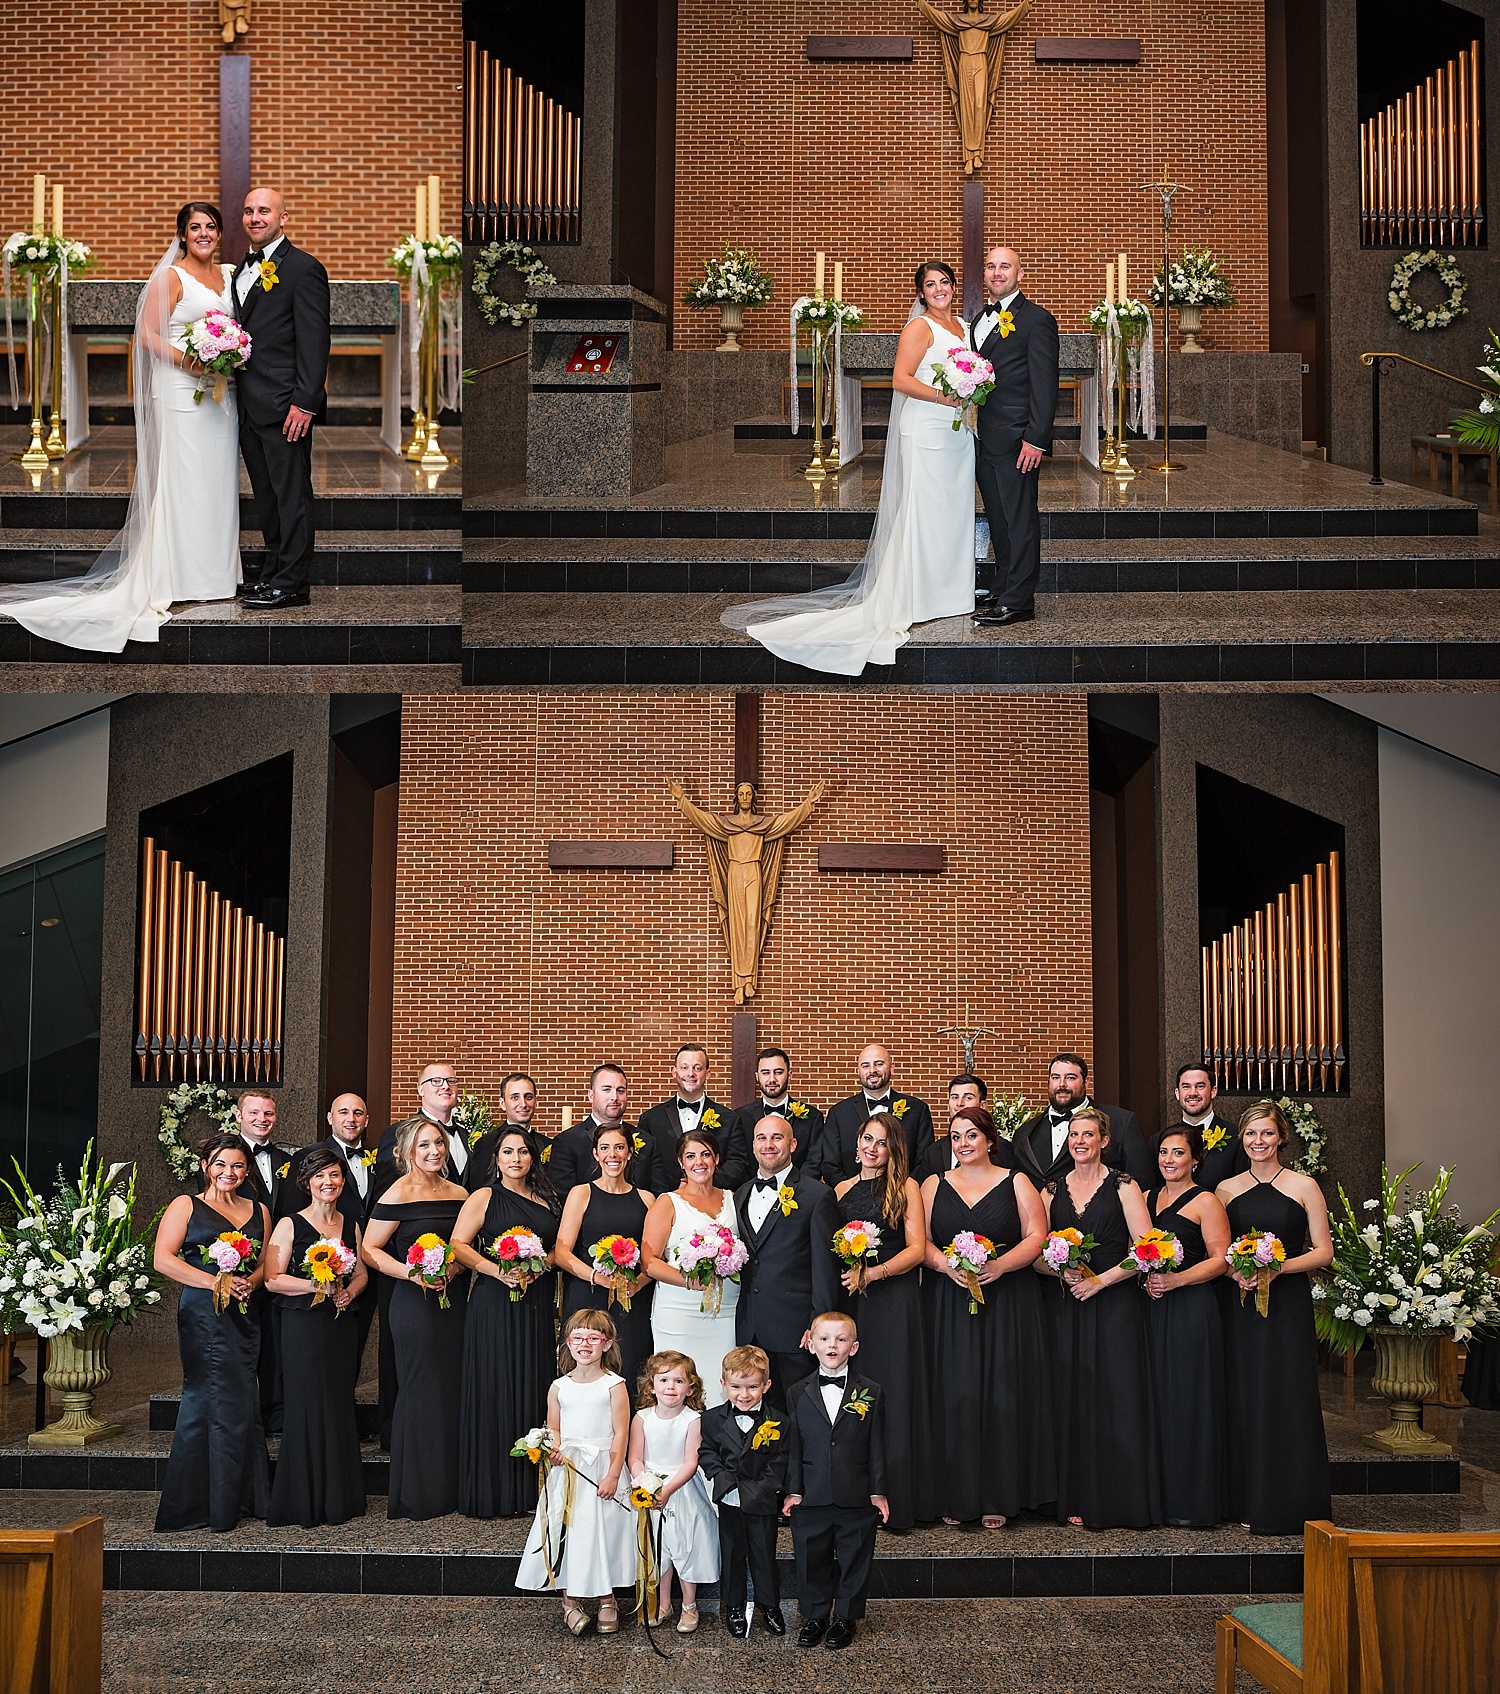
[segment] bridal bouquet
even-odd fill
[[[639,1243],[632,1238],[619,1235],[608,1235],[593,1244],[588,1250],[590,1260],[597,1269],[602,1269],[612,1277],[623,1279],[628,1285],[625,1291],[617,1291],[611,1284],[608,1303],[612,1305],[617,1299],[623,1311],[630,1312],[631,1298],[642,1273],[642,1255]]]
[[[213,399],[222,405],[227,386],[228,375],[242,367],[248,360],[251,350],[251,338],[231,315],[214,308],[189,324],[186,331],[186,348],[206,370],[214,372]],[[195,403],[201,403],[207,389],[196,388],[192,397]]]
[[[990,1239],[971,1231],[960,1231],[945,1250],[945,1256],[950,1266],[962,1276],[970,1296],[968,1307],[970,1315],[977,1314],[979,1306],[985,1303],[981,1285],[978,1280],[978,1273],[995,1255],[994,1243]]]
[[[724,1280],[738,1282],[740,1272],[748,1259],[747,1249],[728,1227],[720,1224],[709,1224],[671,1246],[668,1253],[668,1262],[683,1274],[688,1286],[702,1290],[701,1311],[716,1317],[720,1310]]]
[[[1261,1317],[1268,1314],[1269,1292],[1272,1277],[1286,1259],[1285,1247],[1272,1232],[1251,1229],[1232,1242],[1226,1254],[1226,1259],[1234,1273],[1256,1283],[1256,1310]],[[1247,1291],[1243,1287],[1240,1292],[1241,1305],[1245,1300]]]
[[[1119,1267],[1133,1270],[1143,1274],[1176,1270],[1181,1266],[1185,1254],[1180,1239],[1158,1228],[1151,1230],[1133,1242],[1129,1254]]]
[[[1088,1263],[1089,1252],[1098,1245],[1096,1238],[1073,1227],[1050,1232],[1042,1250],[1043,1261],[1060,1277],[1067,1269],[1076,1269],[1088,1280],[1098,1280]]]
[[[419,1282],[425,1291],[429,1288],[438,1288],[440,1311],[449,1309],[450,1304],[447,1294],[447,1278],[456,1259],[451,1245],[434,1233],[425,1233],[417,1238],[405,1256],[409,1279]]]
[[[977,408],[987,400],[995,385],[995,372],[990,362],[968,348],[954,346],[943,359],[932,361],[933,384],[941,393],[965,403],[952,424],[953,431],[966,427],[973,431],[977,425]]]
[[[851,1220],[834,1235],[832,1243],[834,1253],[852,1272],[850,1292],[859,1293],[865,1288],[867,1279],[867,1262],[877,1262],[882,1233],[876,1224],[863,1220]]]
[[[356,1255],[340,1238],[320,1238],[307,1249],[300,1267],[305,1278],[315,1284],[311,1303],[314,1308],[324,1302],[330,1294],[345,1286],[357,1265]]]
[[[232,1298],[231,1284],[234,1277],[253,1270],[260,1243],[236,1230],[222,1232],[215,1240],[199,1249],[204,1268],[214,1270],[213,1303],[215,1314],[222,1313]],[[238,1303],[242,1315],[248,1312],[248,1302],[241,1299]]]
[[[490,1252],[504,1270],[517,1274],[520,1279],[519,1285],[509,1289],[509,1300],[517,1304],[524,1296],[532,1280],[541,1275],[548,1269],[545,1245],[535,1233],[520,1226],[513,1226],[495,1237]]]

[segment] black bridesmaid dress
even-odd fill
[[[469,1275],[460,1269],[447,1288],[448,1310],[441,1309],[438,1293],[413,1280],[393,1284],[388,1311],[398,1387],[392,1421],[388,1517],[422,1520],[456,1511],[458,1498],[458,1419]],[[377,1202],[371,1219],[398,1223],[384,1250],[401,1264],[418,1237],[431,1232],[448,1242],[463,1202],[456,1200],[429,1200],[403,1203]]]
[[[284,1390],[284,1422],[267,1522],[272,1525],[337,1525],[364,1514],[366,1507],[355,1405],[359,1350],[359,1314],[352,1306],[341,1314],[330,1297],[313,1306],[313,1295],[274,1295],[281,1317],[281,1343]],[[304,1254],[321,1236],[300,1213],[293,1218],[294,1233],[288,1275],[300,1275]],[[357,1219],[342,1214],[341,1240],[353,1251],[357,1246]]]
[[[1252,1293],[1240,1302],[1238,1286],[1233,1284],[1226,1360],[1230,1515],[1258,1534],[1301,1535],[1306,1521],[1331,1518],[1330,1474],[1318,1379],[1317,1345],[1310,1277],[1304,1272],[1278,1274],[1270,1284],[1267,1316],[1260,1316]],[[1307,1251],[1307,1220],[1304,1208],[1271,1183],[1258,1183],[1228,1202],[1227,1210],[1234,1239],[1251,1229],[1269,1230],[1281,1240],[1289,1259]]]
[[[459,1423],[459,1512],[482,1519],[530,1514],[537,1504],[537,1469],[529,1461],[508,1456],[517,1438],[546,1421],[548,1388],[556,1376],[556,1274],[550,1271],[530,1283],[521,1299],[512,1301],[510,1287],[487,1275],[476,1275],[465,1328]],[[475,1248],[488,1259],[493,1240],[508,1228],[523,1227],[536,1234],[550,1254],[555,1242],[559,1218],[541,1203],[507,1189],[496,1179]]]
[[[1053,1365],[1041,1282],[1030,1265],[985,1286],[978,1313],[969,1313],[969,1294],[943,1273],[925,1270],[923,1280],[931,1394],[930,1436],[936,1461],[935,1510],[939,1516],[965,1521],[1015,1514],[1055,1502],[1058,1492],[1054,1436]],[[945,1174],[940,1178],[930,1217],[932,1240],[942,1250],[964,1229],[986,1236],[1000,1253],[1018,1244],[1023,1234],[1012,1174],[1008,1172],[971,1209]],[[863,1369],[863,1347],[855,1363]]]
[[[1141,1294],[1133,1278],[1112,1285],[1082,1302],[1065,1288],[1058,1332],[1059,1518],[1079,1517],[1089,1529],[1157,1527],[1162,1521],[1155,1401]],[[1130,1250],[1131,1236],[1118,1195],[1123,1173],[1108,1170],[1080,1216],[1063,1177],[1054,1184],[1050,1228],[1074,1227],[1098,1241],[1088,1260],[1098,1275],[1121,1263]]]
[[[206,1528],[223,1533],[234,1529],[242,1516],[265,1517],[269,1506],[268,1458],[262,1423],[257,1375],[261,1339],[253,1306],[247,1316],[233,1300],[216,1315],[210,1288],[182,1287],[178,1313],[178,1333],[183,1375],[182,1397],[154,1527],[159,1532]],[[223,1216],[195,1195],[180,1257],[197,1268],[205,1268],[199,1251],[233,1228]],[[243,1233],[262,1247],[262,1208],[257,1206]]]
[[[1170,1526],[1213,1527],[1227,1517],[1227,1467],[1222,1313],[1215,1281],[1178,1288],[1153,1301],[1142,1285],[1158,1418],[1163,1519]],[[1208,1258],[1201,1227],[1180,1210],[1205,1190],[1193,1185],[1172,1204],[1155,1210],[1160,1195],[1152,1197],[1155,1224],[1181,1240],[1184,1272]]]
[[[890,1515],[887,1527],[898,1531],[935,1518],[928,1385],[919,1268],[867,1286],[859,1295],[844,1292],[839,1304],[857,1323],[860,1343],[855,1369],[881,1385],[885,1395],[885,1454]],[[904,1229],[887,1224],[879,1211],[884,1179],[859,1180],[837,1201],[841,1225],[860,1219],[875,1223],[882,1235],[876,1263],[885,1263],[906,1248]]]
[[[638,1373],[654,1350],[651,1319],[654,1284],[642,1274],[637,1289],[631,1297],[631,1310],[626,1312],[617,1299],[612,1305],[605,1290],[569,1273],[565,1283],[562,1310],[564,1323],[575,1310],[604,1309],[615,1323],[623,1364],[622,1374],[634,1404]],[[574,1254],[585,1263],[590,1263],[589,1247],[607,1235],[622,1235],[640,1243],[648,1208],[637,1187],[621,1195],[605,1192],[594,1181],[574,1246]]]

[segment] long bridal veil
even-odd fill
[[[183,251],[175,235],[144,288],[138,302],[132,351],[136,445],[134,475],[124,524],[83,576],[47,585],[31,583],[0,586],[0,611],[34,634],[75,648],[120,653],[128,640],[155,641],[169,614],[167,604],[154,605],[150,575],[150,532],[161,475],[164,411],[155,383],[156,365],[170,358],[170,270]]]

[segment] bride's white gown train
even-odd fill
[[[830,589],[731,608],[722,621],[746,632],[779,657],[826,673],[858,676],[866,664],[891,665],[914,623],[973,613],[975,593],[975,505],[974,436],[965,429],[953,430],[955,412],[948,406],[897,395],[893,408],[876,529],[865,561],[847,582]],[[933,344],[919,364],[918,376],[925,376],[929,365],[967,342],[928,319]]]

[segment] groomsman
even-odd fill
[[[1020,292],[1026,274],[1018,253],[1010,247],[996,247],[985,258],[987,302],[971,329],[972,346],[995,367],[995,389],[978,412],[976,476],[994,547],[993,575],[976,598],[975,625],[1000,626],[1031,620],[1040,573],[1039,466],[1051,449],[1059,378],[1059,333],[1056,318]]]
[[[277,1145],[273,1139],[277,1118],[277,1103],[271,1095],[248,1088],[239,1095],[235,1108],[239,1132],[252,1152],[244,1192],[269,1210],[273,1225],[281,1218],[301,1208],[295,1197],[301,1194],[289,1180],[293,1149]],[[257,1371],[264,1429],[268,1435],[280,1433],[283,1419],[283,1393],[279,1336],[280,1310],[262,1286],[251,1298],[249,1311],[259,1320],[260,1348]]]
[[[303,1205],[308,1202],[296,1180],[303,1158],[316,1148],[334,1152],[343,1165],[344,1185],[338,1207],[345,1218],[352,1218],[362,1232],[375,1205],[374,1165],[376,1153],[363,1147],[369,1119],[367,1104],[358,1094],[344,1093],[334,1098],[326,1117],[330,1132],[327,1137],[296,1153],[287,1187],[294,1188]],[[372,1273],[354,1306],[358,1318],[359,1356],[361,1360],[378,1305],[377,1281],[385,1280]]]
[[[948,1094],[949,1128],[959,1112],[969,1110],[987,1111],[988,1088],[984,1080],[970,1073],[962,1073],[950,1082]],[[946,1133],[942,1136],[936,1136],[932,1145],[923,1156],[919,1168],[912,1174],[919,1184],[931,1175],[944,1173],[956,1167],[950,1135]],[[991,1153],[992,1161],[1008,1168],[1013,1163],[1008,1145],[1002,1138]]]
[[[1189,1061],[1178,1068],[1174,1093],[1183,1123],[1199,1130],[1205,1153],[1194,1173],[1194,1182],[1211,1192],[1222,1182],[1249,1169],[1249,1162],[1234,1126],[1219,1116],[1216,1109],[1217,1087],[1208,1069],[1199,1062]],[[1152,1188],[1160,1186],[1161,1179],[1158,1171],[1153,1177]]]
[[[473,1180],[470,1190],[490,1184],[495,1151],[506,1132],[513,1129],[531,1130],[537,1107],[537,1089],[534,1080],[526,1073],[512,1072],[504,1077],[500,1086],[500,1098],[504,1119],[481,1136],[471,1149],[470,1164]]]
[[[458,1100],[459,1084],[453,1066],[444,1062],[434,1062],[424,1067],[417,1084],[419,1104],[417,1112],[390,1124],[380,1138],[375,1169],[377,1196],[391,1186],[400,1174],[395,1165],[394,1154],[396,1139],[403,1128],[418,1118],[424,1118],[442,1128],[449,1143],[449,1160],[444,1173],[448,1179],[470,1191],[484,1185],[483,1178],[475,1179],[478,1168],[464,1135],[451,1121]]]
[[[1039,1188],[1071,1171],[1073,1161],[1067,1147],[1068,1126],[1075,1112],[1091,1104],[1106,1114],[1111,1124],[1111,1139],[1104,1149],[1104,1163],[1112,1168],[1126,1170],[1144,1190],[1154,1186],[1155,1165],[1137,1116],[1130,1110],[1093,1101],[1087,1091],[1088,1064],[1079,1054],[1063,1053],[1056,1055],[1049,1069],[1049,1109],[1033,1117],[1017,1131],[1012,1146],[1016,1168],[1023,1170]]]
[[[735,1110],[730,1133],[749,1149],[756,1123],[767,1114],[781,1115],[789,1124],[793,1133],[792,1163],[799,1171],[822,1134],[825,1122],[822,1112],[810,1102],[794,1098],[790,1090],[791,1064],[787,1053],[779,1048],[765,1048],[756,1057],[757,1098]]]
[[[769,1398],[779,1408],[785,1408],[790,1388],[813,1370],[814,1361],[806,1350],[810,1323],[816,1314],[834,1308],[842,1294],[838,1263],[829,1246],[841,1223],[832,1189],[793,1166],[791,1126],[779,1114],[768,1114],[755,1125],[752,1144],[757,1174],[735,1191],[735,1205],[750,1258],[741,1274],[736,1316],[736,1344],[759,1346],[772,1362]]]
[[[678,1187],[682,1179],[676,1151],[679,1137],[689,1130],[704,1128],[713,1133],[721,1148],[717,1180],[720,1187],[731,1191],[748,1177],[752,1164],[748,1138],[740,1142],[735,1135],[736,1113],[707,1095],[706,1087],[710,1066],[705,1049],[689,1043],[677,1049],[672,1069],[676,1090],[675,1097],[645,1110],[636,1127],[646,1142],[652,1176],[647,1185],[656,1193],[669,1192]]]
[[[856,1066],[861,1091],[835,1104],[829,1111],[824,1131],[808,1162],[809,1173],[832,1186],[858,1173],[857,1140],[862,1123],[880,1111],[890,1112],[900,1123],[906,1138],[910,1170],[915,1171],[934,1138],[931,1111],[923,1101],[893,1088],[890,1055],[884,1046],[871,1043],[860,1052]]]
[[[622,1067],[604,1062],[592,1070],[586,1092],[591,1111],[575,1125],[552,1138],[547,1170],[558,1196],[564,1200],[573,1186],[596,1179],[600,1172],[591,1147],[596,1127],[603,1126],[620,1129],[637,1147],[626,1171],[627,1180],[654,1193],[655,1165],[651,1147],[627,1124],[628,1082]],[[680,1171],[671,1186],[675,1189],[681,1180]]]

